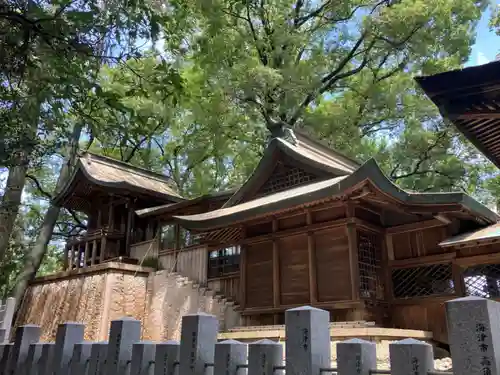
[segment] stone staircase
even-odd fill
[[[143,336],[147,339],[155,340],[162,339],[176,340],[180,338],[181,320],[182,315],[200,312],[210,313],[219,319],[219,331],[224,331],[240,325],[240,314],[236,311],[237,305],[219,293],[197,283],[189,278],[174,272],[164,271],[153,272],[148,278],[146,295],[147,295],[145,322]]]
[[[219,318],[219,331],[225,331],[241,325],[241,315],[235,310],[239,307],[236,303],[219,292],[197,283],[187,277],[175,272],[171,272],[170,275],[176,277],[178,283],[184,286],[190,287],[195,290],[198,290],[199,295],[209,298],[211,298],[218,307],[220,314],[215,315]]]

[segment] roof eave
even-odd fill
[[[498,222],[499,216],[469,196],[461,192],[444,194],[445,193],[408,193],[391,182],[383,173],[374,159],[370,159],[355,172],[333,186],[329,186],[310,193],[291,197],[278,201],[274,201],[245,210],[218,217],[198,220],[181,216],[173,216],[174,220],[186,228],[198,231],[203,231],[216,229],[232,223],[240,222],[252,217],[263,215],[281,209],[284,205],[290,207],[298,206],[315,201],[319,201],[333,197],[350,188],[354,188],[365,180],[369,180],[377,187],[403,203],[411,205],[427,205],[460,204],[490,223]]]

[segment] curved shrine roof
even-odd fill
[[[109,188],[126,189],[161,198],[167,199],[176,202],[184,200],[175,190],[171,185],[171,181],[168,177],[104,156],[94,154],[89,152],[84,152],[79,158],[71,177],[61,191],[54,199],[55,202],[62,202],[66,196],[72,192],[76,186],[78,182],[77,176],[82,173],[88,181],[96,185]]]
[[[297,187],[239,204],[196,215],[174,216],[175,220],[188,229],[204,231],[223,227],[289,207],[299,206],[318,201],[336,198],[342,196],[345,192],[358,186],[364,181],[368,181],[384,193],[407,205],[448,205],[457,204],[461,205],[475,215],[484,219],[492,224],[498,220],[498,215],[466,194],[461,192],[447,193],[418,193],[405,191],[394,184],[384,175],[375,160],[371,159],[349,175],[339,176]]]

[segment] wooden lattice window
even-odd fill
[[[477,265],[469,267],[463,271],[463,276],[466,295],[487,298],[496,298],[500,297],[500,264],[487,264],[483,265]]]
[[[172,224],[167,224],[169,225],[163,225],[161,228],[160,238],[161,244],[161,249],[175,249],[176,247],[176,226]]]
[[[179,227],[179,242],[180,240],[179,247],[180,249],[192,246],[199,245],[200,245],[203,237],[201,234],[190,232],[191,231],[184,229],[186,228]]]
[[[271,176],[259,190],[256,196],[263,196],[285,190],[297,186],[309,183],[317,179],[318,177],[298,167],[288,165],[280,161],[276,166]]]
[[[359,270],[360,292],[361,298],[378,299],[384,299],[384,292],[381,274],[381,261],[380,257],[381,253],[381,238],[375,234],[358,231],[357,235],[358,247],[358,262]]]
[[[209,255],[208,268],[208,278],[215,278],[220,277],[239,271],[240,257],[240,246],[232,246],[216,250],[210,251]]]
[[[452,266],[450,262],[443,264],[435,264],[396,269],[392,269],[392,275],[393,293],[395,298],[406,298],[421,297],[437,295],[447,295],[454,294],[455,290],[452,278]]]

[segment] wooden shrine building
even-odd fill
[[[167,177],[108,158],[87,153],[82,154],[72,178],[54,201],[61,206],[87,214],[87,231],[68,241],[66,266],[69,271],[114,261],[142,264],[147,258],[156,258],[164,268],[185,276],[233,301],[244,325],[283,324],[284,310],[306,304],[330,310],[332,321],[374,321],[378,326],[432,331],[436,341],[447,342],[444,301],[460,296],[471,295],[500,299],[500,227],[498,214],[461,192],[441,193],[422,193],[402,190],[387,178],[373,159],[360,163],[344,156],[301,132],[285,130],[271,139],[260,162],[245,183],[235,190],[215,193],[193,199],[182,198]],[[488,65],[416,79],[440,110],[488,157],[500,167],[500,61]]]

